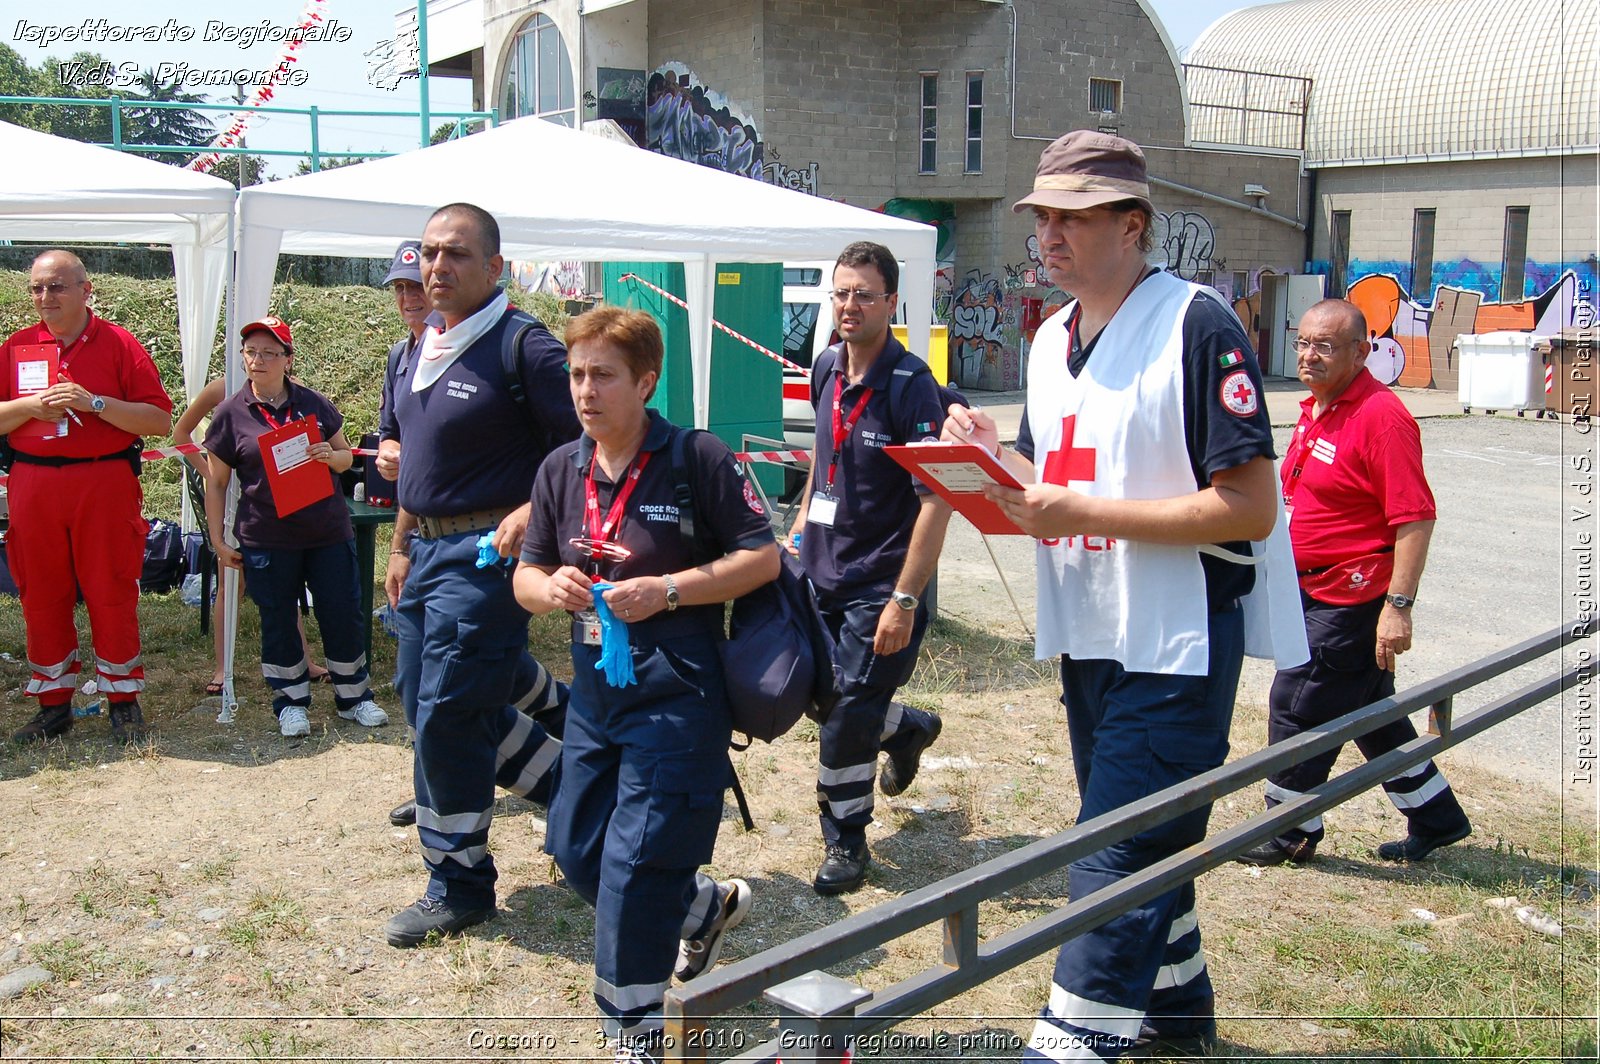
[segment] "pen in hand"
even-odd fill
[[[83,423],[74,410],[69,407],[65,407],[65,414],[76,424],[82,429]],[[58,376],[59,380],[69,383],[75,383],[66,374],[64,370],[58,369]]]

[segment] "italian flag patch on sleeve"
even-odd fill
[[[1219,356],[1219,366],[1223,369],[1227,369],[1242,364],[1245,360],[1241,350],[1237,349]]]

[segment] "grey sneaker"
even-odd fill
[[[287,707],[279,714],[280,734],[285,737],[304,737],[310,735],[310,726],[306,710],[302,707],[292,705]]]
[[[715,964],[720,955],[725,932],[739,925],[747,915],[753,903],[753,892],[746,881],[736,878],[719,884],[720,911],[708,930],[699,938],[682,940],[674,973],[679,980],[686,982],[698,976]]]
[[[369,698],[348,709],[340,709],[337,714],[342,718],[354,721],[363,727],[375,727],[389,724],[389,718],[386,712]]]

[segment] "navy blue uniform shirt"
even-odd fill
[[[1217,300],[1196,295],[1185,314],[1182,333],[1184,416],[1187,446],[1196,483],[1205,487],[1217,471],[1238,467],[1258,456],[1274,459],[1275,454],[1257,358],[1237,317]],[[1254,568],[1202,554],[1201,563],[1207,580],[1208,602],[1215,608],[1250,592],[1254,586]],[[1221,401],[1222,381],[1240,371],[1245,371],[1256,390],[1257,408],[1251,416],[1241,417],[1228,410]],[[1033,462],[1034,445],[1025,407],[1014,450]],[[1069,371],[1076,377],[1088,363],[1099,338],[1098,334],[1090,343],[1069,353]],[[1235,542],[1220,545],[1241,555],[1249,553],[1248,544]],[[1236,353],[1243,362],[1230,360]]]
[[[258,549],[293,549],[323,547],[354,538],[348,510],[337,485],[337,475],[328,469],[335,489],[333,495],[282,518],[277,516],[257,437],[272,428],[248,383],[217,405],[204,441],[205,449],[234,471],[240,485],[240,497],[235,522],[235,534],[242,546]],[[323,440],[330,441],[342,429],[343,417],[325,396],[285,377],[287,395],[284,404],[270,412],[279,426],[304,417],[314,417]]]
[[[501,320],[456,360],[433,385],[419,393],[411,391],[411,380],[422,357],[418,352],[388,386],[387,417],[402,448],[397,494],[400,507],[415,515],[436,517],[520,506],[527,498],[535,475],[547,454],[580,434],[570,392],[564,346],[541,324],[527,331],[516,359],[528,404],[518,404],[506,388],[501,358],[502,334],[518,320],[510,309]]]
[[[847,419],[865,389],[873,391],[856,424],[840,448],[837,474],[830,494],[837,504],[832,527],[815,524],[807,518],[800,549],[801,565],[818,588],[831,594],[890,591],[905,564],[922,492],[912,474],[883,452],[885,446],[937,439],[944,418],[938,386],[931,373],[912,372],[926,365],[892,336],[859,384],[843,388],[841,417]],[[819,381],[812,494],[826,493],[830,461],[834,458],[832,405],[836,380],[843,377],[838,358],[832,358]],[[911,372],[910,381],[890,411],[890,387],[895,371]]]
[[[680,431],[653,409],[641,451],[651,455],[629,497],[613,540],[632,552],[626,560],[600,562],[599,577],[609,582],[683,571],[708,561],[681,534],[670,443],[674,433]],[[775,542],[767,514],[726,444],[709,432],[697,432],[685,449],[686,476],[694,501],[697,537],[719,557],[740,549],[758,549]],[[585,481],[590,469],[596,443],[586,435],[558,449],[539,471],[532,493],[532,513],[521,552],[521,561],[548,569],[570,564],[594,576],[594,561],[578,552],[569,541],[590,536],[585,524]],[[601,517],[608,515],[618,488],[596,462],[593,469]],[[671,616],[689,618],[704,612],[720,625],[721,605],[683,606]]]

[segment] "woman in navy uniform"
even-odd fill
[[[324,645],[339,715],[368,728],[388,723],[387,714],[372,701],[364,646],[354,534],[347,508],[335,485],[331,495],[285,516],[278,516],[258,439],[263,433],[304,417],[316,420],[322,440],[309,446],[307,458],[325,464],[332,478],[349,467],[354,456],[342,432],[343,418],[324,395],[293,380],[293,342],[288,323],[270,315],[241,328],[247,384],[218,404],[204,443],[209,454],[206,514],[211,542],[221,565],[243,569],[246,589],[261,611],[262,671],[271,690],[282,736],[303,737],[311,732],[307,714],[311,699],[310,664],[297,621],[303,588],[310,590]],[[233,530],[241,548],[235,551],[223,538],[223,518],[227,487],[237,472],[241,491]]]
[[[532,494],[532,514],[514,583],[517,600],[532,613],[573,612],[573,684],[558,791],[551,802],[546,846],[573,887],[596,908],[595,998],[622,1059],[652,1059],[660,1048],[663,995],[673,976],[692,979],[716,961],[724,933],[743,919],[752,902],[749,886],[737,878],[718,884],[698,870],[711,859],[731,770],[727,752],[732,727],[718,651],[725,602],[776,578],[780,562],[768,520],[727,447],[709,433],[692,433],[679,452],[702,534],[696,546],[680,530],[673,442],[680,430],[646,407],[660,376],[664,346],[655,321],[646,313],[604,306],[574,319],[567,329],[571,391],[584,436],[554,452],[539,471]],[[602,654],[593,584],[612,584],[600,597],[630,641],[635,684],[616,687],[598,667]]]

